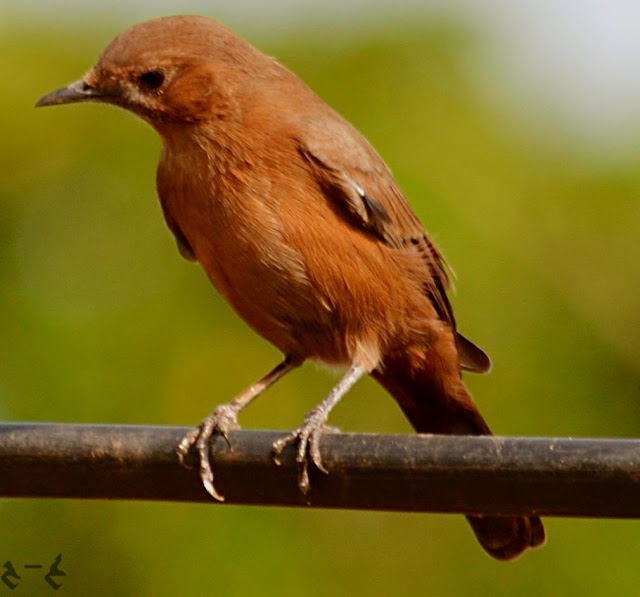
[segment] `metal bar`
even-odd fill
[[[640,518],[640,440],[610,439],[524,438],[409,435],[326,434],[322,441],[322,452],[328,476],[312,468],[310,493],[305,499],[297,489],[297,473],[292,446],[282,452],[282,467],[275,466],[270,455],[271,444],[285,432],[263,431],[238,431],[230,434],[230,448],[221,437],[213,440],[212,458],[217,487],[226,497],[226,503],[382,510],[447,512],[486,514],[533,514],[565,516]],[[190,471],[179,465],[175,449],[188,428],[170,427],[18,423],[0,425],[0,497],[97,498],[216,502],[201,488],[194,454]]]

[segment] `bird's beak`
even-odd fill
[[[106,95],[104,92],[90,85],[85,80],[79,80],[67,86],[54,91],[39,99],[35,105],[37,107],[89,101],[105,101]]]

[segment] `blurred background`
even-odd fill
[[[83,105],[35,111],[32,104],[45,93],[82,76],[110,40],[126,26],[152,17],[186,11],[216,17],[295,71],[371,140],[392,169],[415,209],[457,273],[456,315],[462,331],[492,354],[495,370],[487,377],[466,377],[481,410],[497,433],[509,435],[630,437],[640,433],[640,5],[631,1],[510,2],[503,0],[296,1],[292,0],[143,1],[102,3],[4,0],[0,12],[0,413],[3,420],[195,425],[220,402],[229,399],[272,367],[281,355],[246,327],[213,290],[200,268],[181,259],[163,220],[153,185],[160,140],[145,124],[112,107]],[[0,503],[0,561],[50,563],[61,552],[65,593],[71,595],[407,595],[636,595],[640,558],[640,523],[633,521],[547,519],[548,545],[512,564],[494,562],[482,552],[462,517],[153,503],[6,500]],[[335,378],[309,365],[282,382],[242,415],[244,427],[290,429],[328,392]],[[369,380],[357,386],[336,410],[330,422],[350,431],[410,432],[392,398]],[[35,576],[26,577],[16,594],[50,594],[51,589]]]

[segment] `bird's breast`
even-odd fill
[[[291,241],[290,219],[300,217],[292,213],[292,207],[274,193],[274,181],[268,176],[251,176],[240,167],[229,167],[224,172],[212,171],[209,165],[191,163],[189,167],[169,155],[164,155],[158,173],[158,191],[167,220],[184,236],[215,287],[250,326],[285,353],[297,353],[305,357],[334,355],[339,360],[347,360],[333,308],[313,284],[305,257]]]
[[[292,161],[280,160],[281,169],[242,164],[225,167],[181,161],[165,155],[158,174],[158,189],[166,216],[179,228],[215,286],[244,320],[260,334],[286,353],[336,364],[348,364],[357,360],[369,368],[376,366],[384,347],[404,330],[419,334],[424,322],[433,317],[433,310],[417,281],[413,279],[401,253],[387,247],[367,233],[357,229],[336,210],[331,208],[321,190]]]

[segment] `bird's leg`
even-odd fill
[[[238,418],[239,412],[270,386],[302,363],[301,359],[289,356],[265,376],[231,401],[217,407],[200,425],[189,432],[182,440],[176,450],[181,464],[185,465],[184,458],[195,443],[200,459],[200,475],[204,486],[208,493],[217,500],[224,501],[224,496],[217,491],[214,485],[214,479],[210,459],[210,441],[215,432],[222,435],[229,445],[228,432],[239,429]]]
[[[292,432],[287,436],[275,442],[272,447],[272,452],[274,460],[277,465],[281,465],[280,454],[287,445],[297,444],[296,460],[298,467],[298,484],[302,493],[306,495],[310,487],[308,470],[309,460],[323,473],[328,473],[322,463],[320,451],[320,440],[324,432],[328,430],[325,424],[332,409],[357,381],[369,372],[361,365],[353,365],[320,404],[308,413],[302,426]]]

